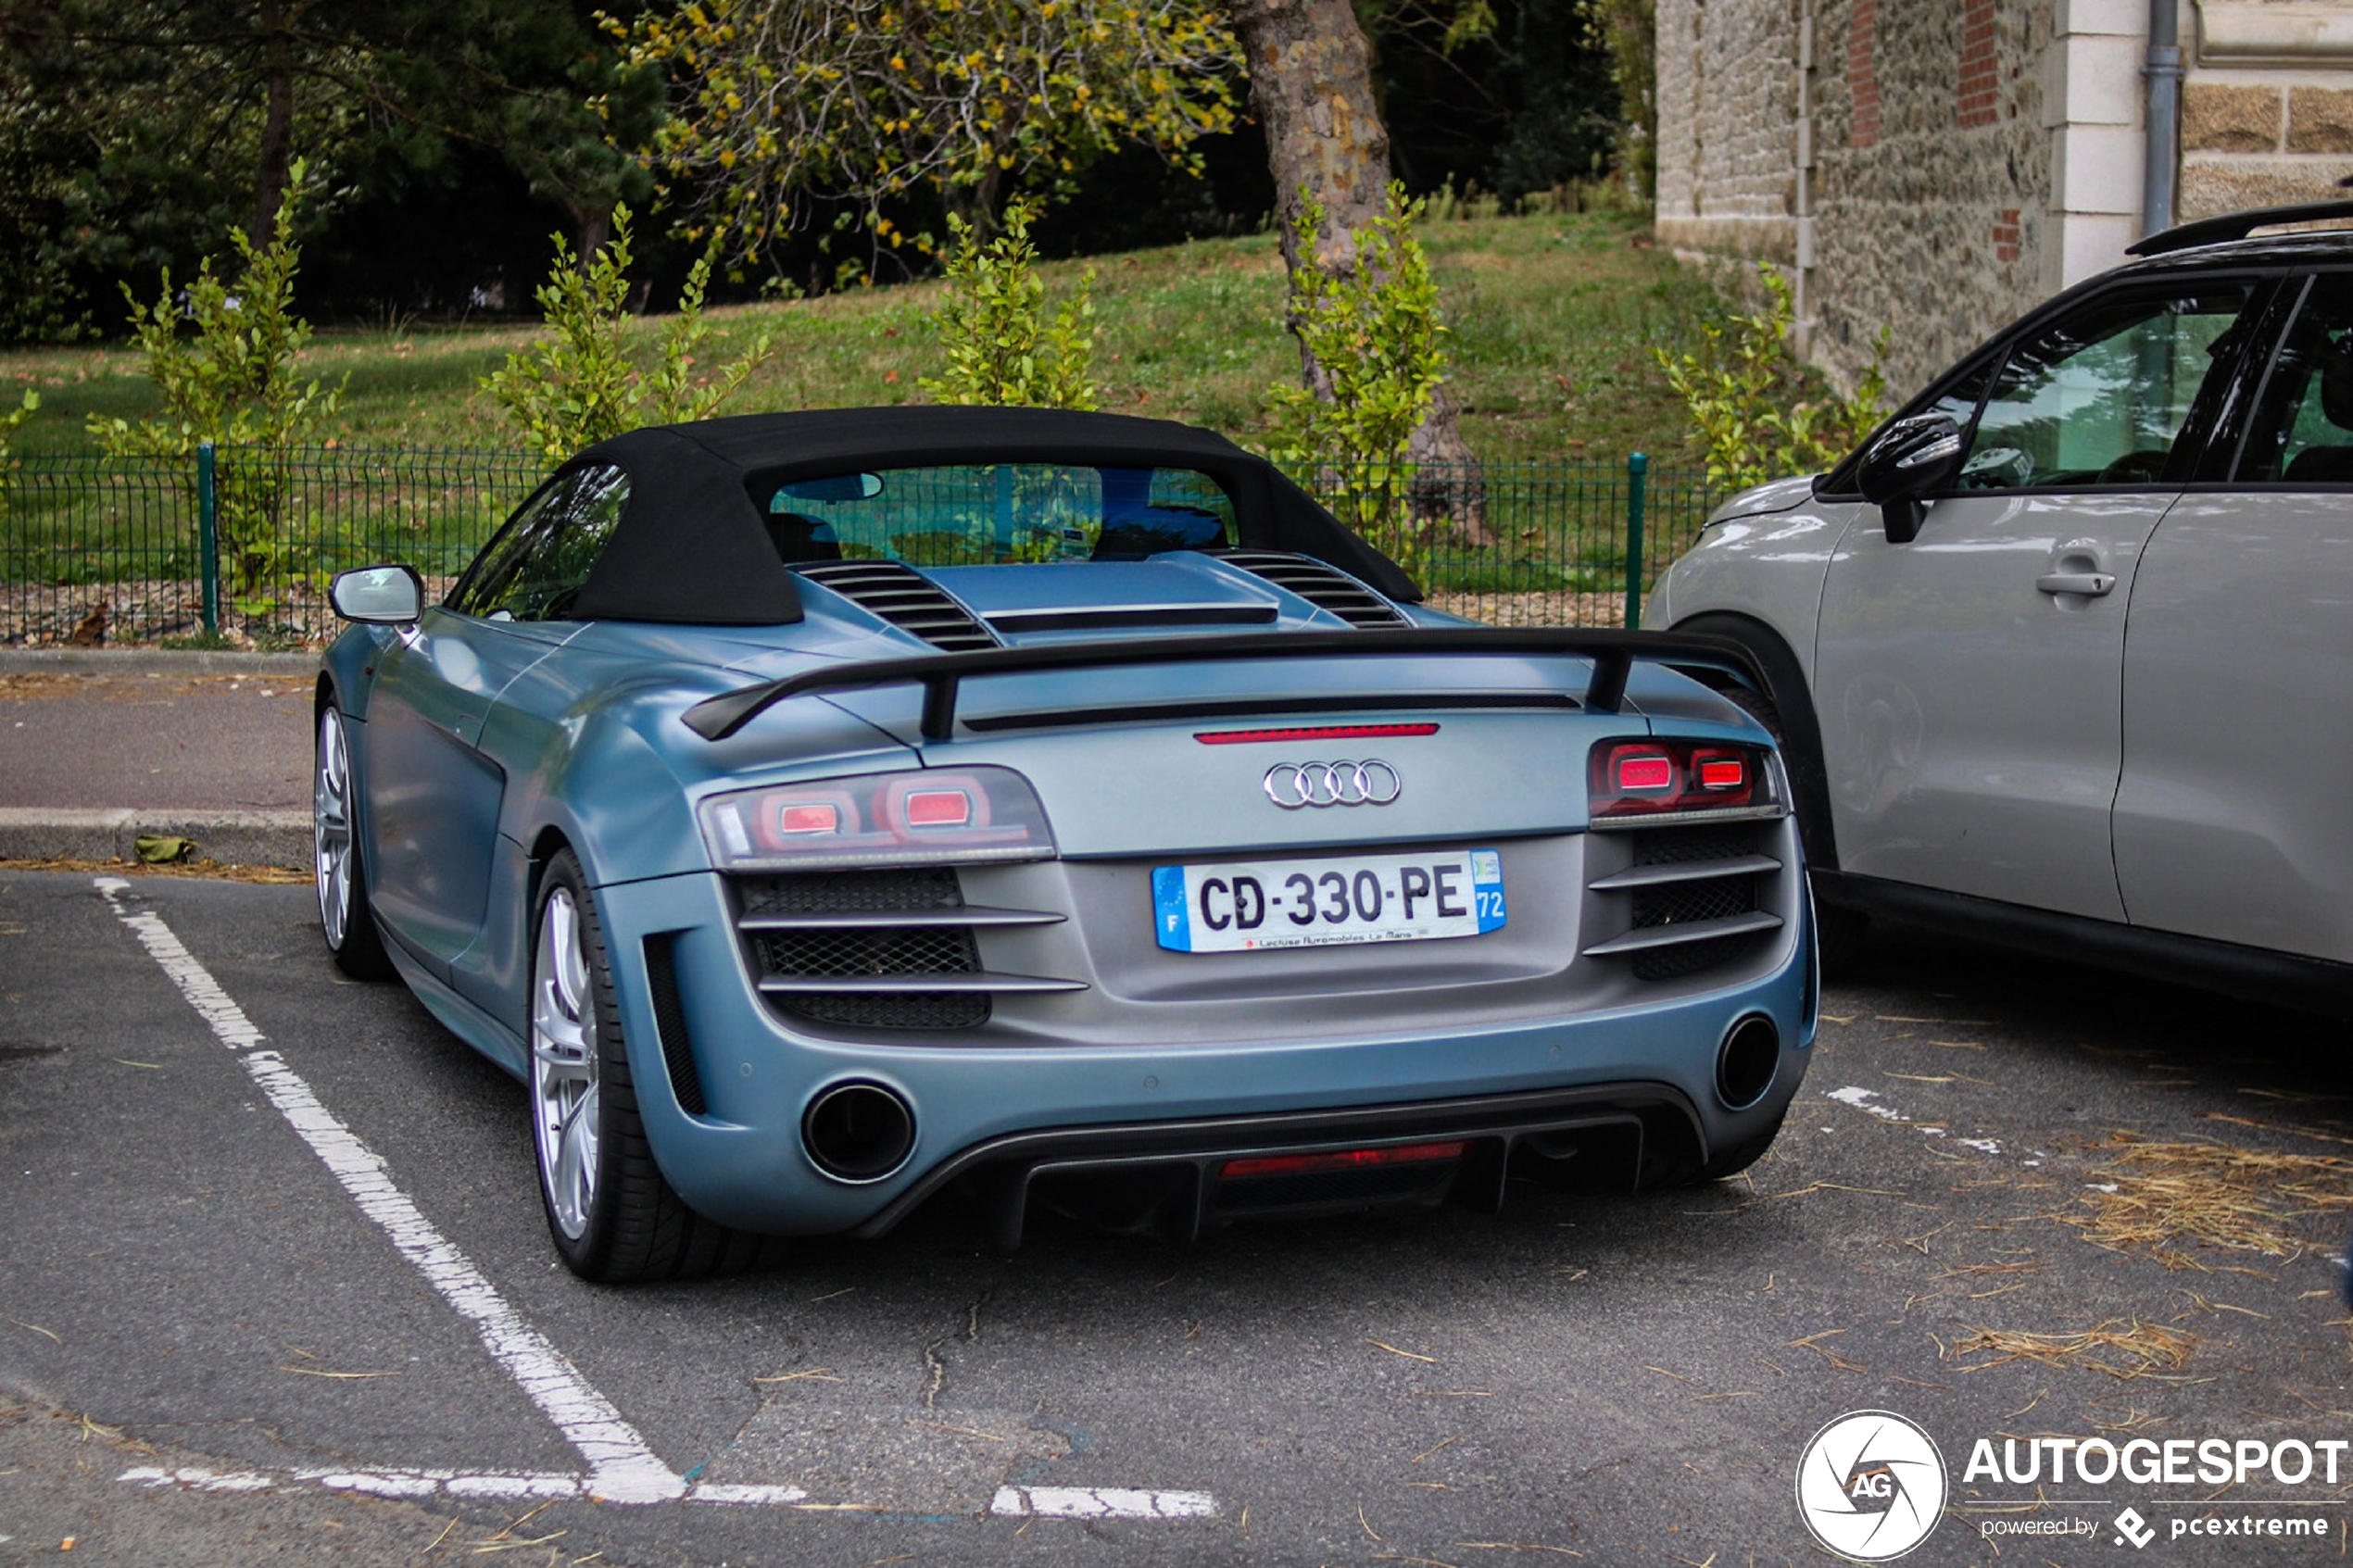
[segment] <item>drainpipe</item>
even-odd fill
[[[1800,0],[1797,39],[1796,105],[1795,120],[1794,264],[1793,273],[1793,303],[1792,350],[1799,360],[1809,359],[1814,321],[1809,295],[1810,274],[1815,265],[1815,221],[1812,200],[1811,177],[1814,165],[1812,89],[1814,27],[1813,0]]]
[[[2171,227],[2174,222],[2176,171],[2183,64],[2179,46],[2177,0],[2149,0],[2149,38],[2145,67],[2146,141],[2141,233],[2144,238]]]

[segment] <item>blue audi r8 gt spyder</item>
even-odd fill
[[[881,1232],[950,1189],[999,1245],[1016,1243],[1030,1204],[1187,1236],[1238,1219],[1445,1201],[1496,1207],[1514,1180],[1621,1186],[1729,1174],[1765,1151],[1803,1074],[1816,1022],[1812,918],[1779,753],[1736,701],[1760,682],[1736,644],[1639,633],[1483,628],[1421,608],[1415,584],[1265,461],[1209,433],[1163,421],[1026,408],[909,408],[758,416],[633,432],[585,450],[522,504],[437,606],[401,564],[343,574],[332,593],[350,627],[326,653],[317,687],[316,864],[325,944],[347,974],[400,977],[455,1034],[524,1081],[546,1217],[563,1261],[593,1280],[677,1277],[742,1266],[777,1235]]]

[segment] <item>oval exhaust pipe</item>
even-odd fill
[[[912,1108],[899,1093],[869,1081],[838,1082],[817,1094],[805,1111],[801,1126],[804,1148],[811,1160],[827,1175],[845,1183],[870,1183],[887,1178],[904,1165],[913,1147],[915,1124]]]
[[[1720,1100],[1729,1110],[1744,1110],[1759,1101],[1771,1086],[1777,1073],[1780,1051],[1778,1028],[1770,1018],[1758,1013],[1741,1018],[1728,1033],[1719,1047],[1716,1072],[1716,1087]]]

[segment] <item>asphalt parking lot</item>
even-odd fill
[[[1620,1198],[1521,1192],[1500,1217],[1454,1210],[1227,1231],[1185,1247],[1041,1220],[1012,1257],[987,1250],[970,1214],[940,1206],[881,1242],[806,1242],[764,1273],[679,1288],[593,1288],[556,1268],[544,1236],[519,1087],[438,1028],[401,988],[343,982],[321,952],[307,887],[0,871],[0,1559],[137,1563],[1126,1563],[1759,1564],[1819,1561],[1793,1495],[1799,1453],[1825,1422],[1869,1407],[1906,1414],[1936,1437],[1953,1483],[1946,1514],[1913,1562],[2312,1562],[2343,1557],[2353,1477],[2095,1486],[1963,1477],[1975,1441],[2353,1439],[2347,1318],[2334,1294],[2353,1138],[2347,1026],[1915,936],[1889,938],[1856,976],[1827,987],[1821,1043],[1781,1142],[1744,1180]],[[605,1500],[616,1452],[674,1482],[667,1501]],[[2318,1537],[2205,1534],[2239,1517],[2322,1521]],[[1986,1535],[1996,1522],[2080,1520],[2077,1534]],[[2147,1524],[2144,1549],[2110,1523],[2128,1506]]]

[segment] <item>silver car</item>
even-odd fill
[[[2246,237],[2267,224],[2353,215],[2353,201],[2212,219],[2142,242],[2138,261],[2071,290],[2003,332],[1943,377],[1831,474],[1768,483],[1725,504],[1655,591],[1651,624],[1738,639],[1769,673],[1769,702],[1749,702],[1782,738],[1831,955],[1875,913],[2337,1012],[2353,1010],[2353,232]]]

